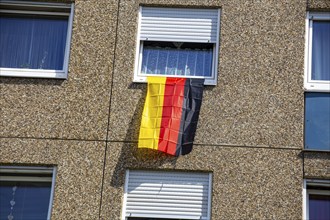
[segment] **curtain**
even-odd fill
[[[7,181],[0,181],[0,219],[3,220],[7,219],[18,220],[30,220],[47,219],[49,205],[51,192],[51,182],[39,182]]]
[[[141,74],[158,74],[162,75],[195,76],[212,76],[212,59],[213,49],[187,49],[167,48],[147,46],[143,50],[142,67]]]
[[[328,21],[314,21],[313,23],[312,54],[312,79],[315,80],[330,80],[330,22]]]
[[[68,17],[61,17],[57,18],[42,16],[7,16],[1,15],[0,20],[0,57],[1,67],[12,68],[41,69],[63,70],[63,66],[66,43],[67,30],[68,26]]]
[[[330,196],[328,195],[310,195],[309,198],[309,219],[311,220],[315,220],[330,219]]]

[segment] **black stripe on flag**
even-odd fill
[[[182,109],[182,113],[178,140],[176,148],[176,156],[188,154],[192,151],[193,143],[197,126],[202,100],[204,85],[204,79],[191,79],[187,78],[185,84],[184,99]]]

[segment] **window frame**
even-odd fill
[[[33,177],[25,176],[21,177],[19,176],[0,176],[0,181],[17,181],[38,182],[51,182],[51,191],[49,201],[48,209],[47,220],[50,220],[51,218],[53,201],[54,197],[55,186],[57,169],[56,167],[42,167],[20,166],[0,166],[0,171],[1,173],[22,174],[52,174],[52,177]]]
[[[313,21],[329,21],[330,23],[330,12],[307,12],[306,16],[305,39],[306,39],[305,46],[305,61],[304,82],[304,88],[306,91],[325,92],[330,92],[330,81],[324,80],[312,80],[312,53],[313,25]]]
[[[323,186],[330,187],[330,180],[309,179],[304,179],[303,186],[303,219],[305,220],[309,220],[309,196],[310,194],[315,195],[330,195],[330,191],[329,193],[326,193],[326,190],[322,190],[308,189],[308,186]]]
[[[146,6],[139,6],[138,21],[138,25],[136,42],[135,57],[134,73],[133,82],[138,82],[143,83],[147,82],[147,76],[155,76],[178,77],[177,75],[167,75],[151,74],[145,75],[141,74],[142,66],[143,43],[143,42],[147,40],[141,40],[140,35],[141,31],[142,9],[144,7],[148,7]],[[213,44],[212,65],[212,73],[211,77],[195,76],[184,76],[180,75],[179,77],[185,78],[200,78],[205,79],[205,85],[217,85],[218,65],[219,56],[220,34],[221,9],[218,8],[218,17],[219,19],[217,23],[217,41]],[[194,43],[194,41],[182,41],[185,42],[189,42]],[[176,8],[174,7],[169,7],[172,8]]]
[[[0,13],[17,14],[43,15],[58,16],[66,16],[68,20],[68,25],[64,56],[63,65],[62,70],[38,69],[12,68],[8,68],[0,67],[0,76],[11,77],[41,78],[42,78],[68,79],[68,70],[69,64],[70,50],[72,31],[74,12],[74,3],[63,3],[41,2],[7,1],[5,0],[0,3],[0,5],[8,6],[12,6],[14,9],[0,9]],[[55,8],[56,9],[69,9],[71,12],[64,12],[50,11]],[[27,10],[15,10],[15,7],[27,7]]]

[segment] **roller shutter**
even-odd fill
[[[146,7],[142,7],[140,11],[140,40],[160,41],[181,42],[202,42],[216,43],[218,38],[218,24],[220,21],[220,11],[217,9],[203,9],[181,8],[168,8]]]
[[[126,176],[124,206],[123,219],[130,217],[144,217],[178,219],[210,219],[211,179],[211,174],[207,173],[172,172],[150,171],[144,171],[128,170]]]

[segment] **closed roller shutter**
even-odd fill
[[[211,185],[211,174],[207,173],[172,172],[152,171],[141,171],[129,170],[126,177],[123,219],[127,217],[141,217],[187,219],[210,219],[210,207]]]
[[[203,42],[216,43],[218,38],[217,33],[219,18],[219,9],[204,9],[170,8],[142,7],[140,17],[140,40],[160,41],[181,42]]]

